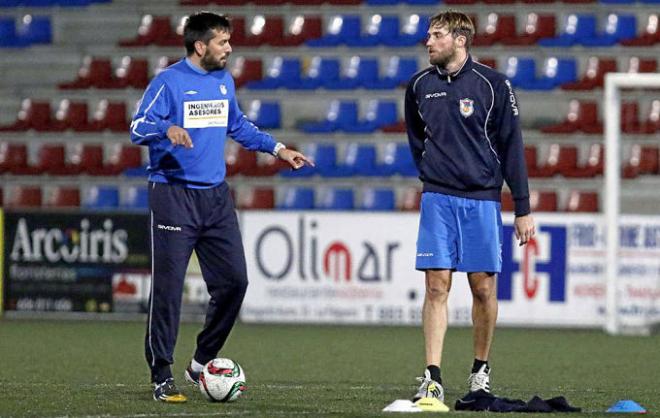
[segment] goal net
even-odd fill
[[[627,194],[633,189],[641,195],[650,195],[656,199],[646,214],[621,213],[621,157],[622,153],[621,132],[621,90],[631,88],[649,90],[660,89],[660,74],[644,74],[608,73],[605,79],[604,114],[605,126],[605,146],[606,150],[604,212],[606,253],[605,270],[607,284],[606,291],[606,313],[605,330],[611,334],[626,334],[649,335],[660,322],[660,207],[657,203],[660,199],[660,182],[652,181],[646,191],[633,184],[622,193]],[[649,141],[658,146],[658,134],[649,136]]]

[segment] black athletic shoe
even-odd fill
[[[154,389],[153,396],[154,400],[169,403],[183,403],[187,401],[187,397],[178,390],[174,382],[173,378],[170,378],[159,384],[154,384]]]

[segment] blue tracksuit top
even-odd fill
[[[131,124],[130,134],[132,143],[149,146],[149,181],[181,184],[190,188],[207,188],[217,186],[224,181],[226,170],[224,159],[224,149],[227,135],[248,149],[272,153],[276,143],[272,136],[261,131],[247,119],[240,109],[236,100],[234,80],[227,70],[207,72],[193,64],[186,58],[165,69],[152,80],[145,91]],[[187,129],[193,143],[193,148],[186,148],[180,145],[174,146],[167,137],[167,130],[172,124]]]
[[[528,182],[521,131],[520,132],[518,104],[510,83],[505,76],[488,67],[474,62],[469,55],[462,68],[452,75],[433,65],[415,74],[408,84],[405,99],[405,116],[410,147],[423,184],[423,190],[479,200],[500,201],[502,184],[505,179],[512,192],[517,217],[530,213]]]

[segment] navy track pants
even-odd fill
[[[209,189],[194,189],[172,184],[149,182],[149,195],[152,259],[152,277],[145,344],[145,355],[151,371],[152,382],[161,382],[172,376],[170,366],[174,362],[173,354],[178,332],[185,274],[193,250],[195,250],[210,297],[204,327],[197,337],[197,346],[194,356],[195,360],[203,364],[216,357],[226,340],[238,315],[248,285],[244,251],[237,218],[229,188],[226,183]]]

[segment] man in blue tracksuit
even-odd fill
[[[406,90],[405,113],[409,142],[423,185],[415,269],[424,271],[426,289],[422,315],[425,340],[426,368],[414,400],[430,397],[444,400],[440,367],[444,338],[447,326],[447,301],[453,271],[466,271],[473,298],[474,361],[468,384],[470,391],[490,391],[488,358],[497,315],[496,275],[501,269],[502,228],[500,210],[501,188],[505,179],[512,192],[515,205],[515,232],[521,246],[534,236],[535,230],[530,211],[527,176],[522,139],[519,124],[519,108],[510,83],[503,75],[486,66],[474,62],[468,52],[475,30],[468,16],[457,11],[445,11],[431,18],[426,45],[431,66],[413,75]]]
[[[240,110],[236,99],[234,82],[229,72],[224,69],[232,49],[229,42],[231,26],[227,17],[201,11],[189,17],[183,31],[187,57],[164,70],[152,81],[145,92],[131,125],[131,142],[149,147],[149,196],[152,260],[152,278],[145,346],[145,351],[154,387],[154,399],[171,403],[185,402],[186,398],[177,388],[172,377],[171,367],[178,329],[184,277],[192,251],[196,252],[207,288],[211,296],[203,329],[198,335],[196,351],[185,373],[185,379],[196,385],[204,364],[215,357],[225,342],[238,314],[247,286],[245,257],[233,202],[225,179],[224,146],[228,135],[247,149],[270,153],[286,161],[295,169],[311,163],[303,154],[289,149],[253,125]]]

